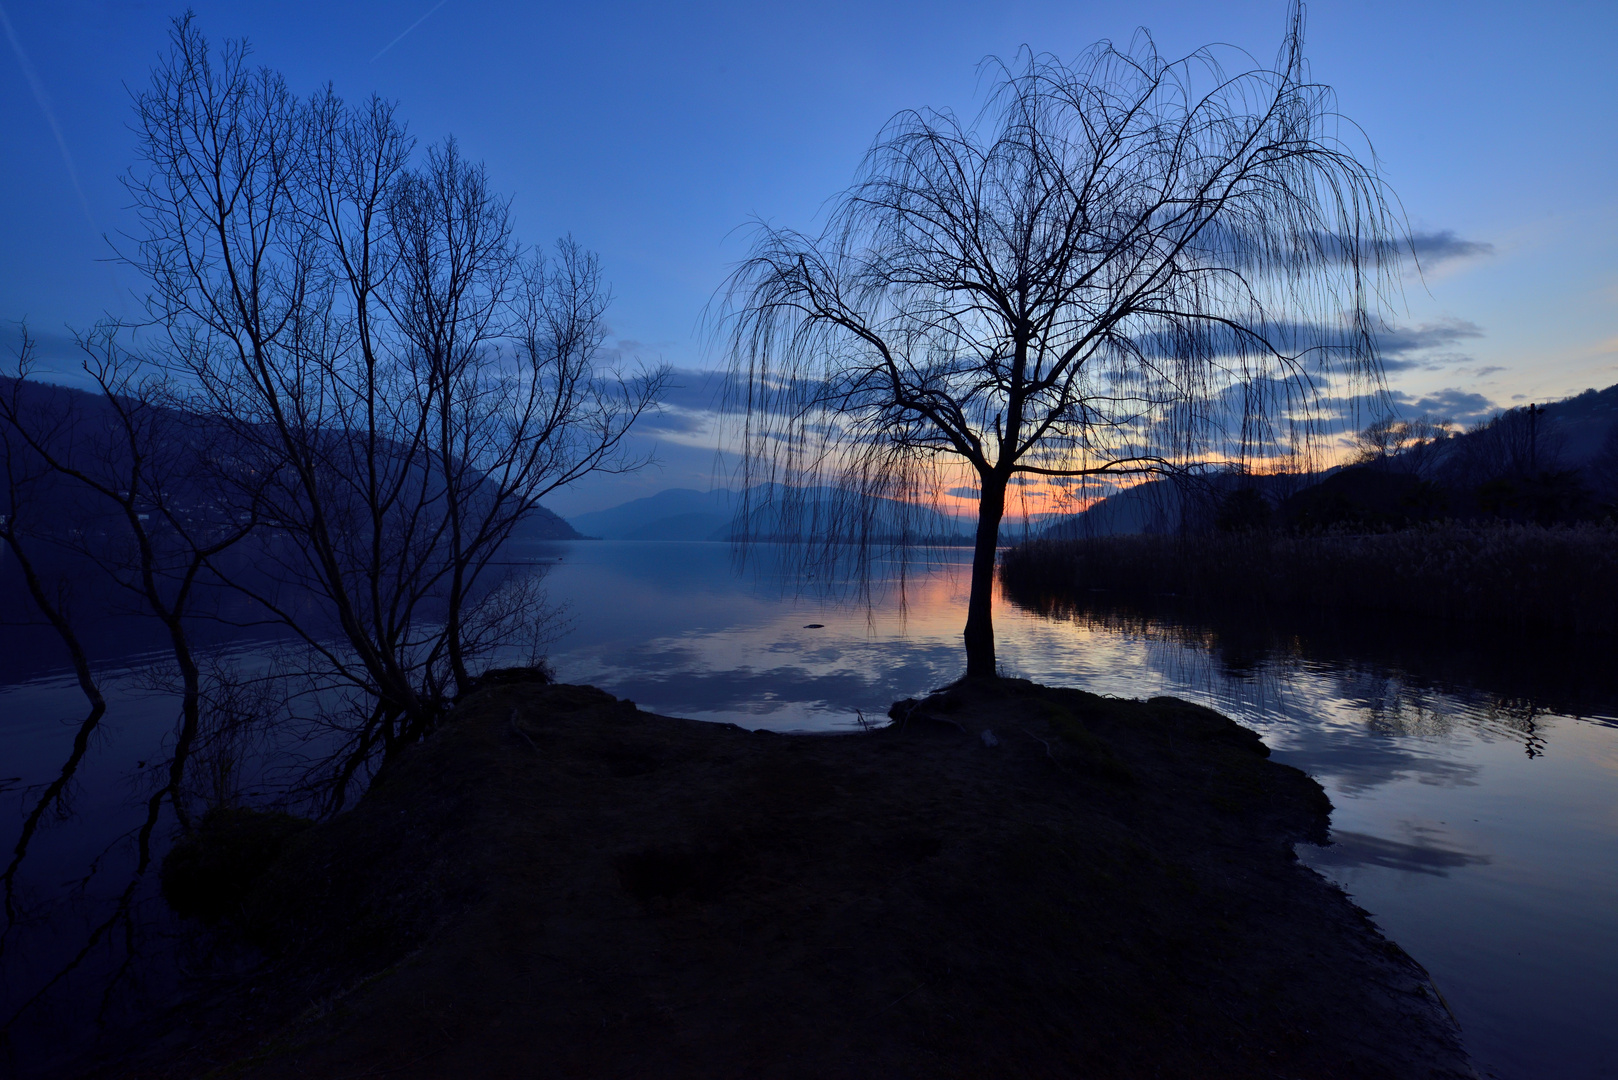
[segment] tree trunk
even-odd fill
[[[996,675],[995,641],[992,619],[992,601],[999,528],[1004,511],[1007,477],[996,473],[980,477],[981,487],[978,525],[976,533],[967,619],[964,636],[967,659],[967,678],[990,678]]]

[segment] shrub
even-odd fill
[[[294,837],[313,823],[286,813],[238,808],[218,808],[207,813],[194,833],[178,842],[162,862],[161,890],[169,906],[180,916],[213,923],[237,914],[256,880],[266,871]]]

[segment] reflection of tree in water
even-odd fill
[[[1363,711],[1368,730],[1380,735],[1440,738],[1465,728],[1487,738],[1504,734],[1521,739],[1529,758],[1543,756],[1550,713],[1543,705],[1530,698],[1484,697],[1470,702],[1445,694],[1428,694],[1391,676],[1385,679],[1385,687]]]
[[[1346,700],[1373,700],[1388,693],[1366,685],[1365,679],[1396,681],[1405,697],[1424,692],[1423,709],[1456,714],[1448,720],[1383,707],[1375,724],[1387,724],[1387,733],[1442,736],[1465,724],[1487,733],[1544,738],[1543,720],[1531,731],[1515,721],[1491,719],[1494,702],[1530,702],[1537,713],[1589,718],[1599,723],[1618,724],[1618,667],[1610,662],[1610,643],[1601,639],[1503,633],[1498,626],[1394,620],[1315,610],[1194,605],[1165,599],[1156,602],[1126,601],[1096,592],[1039,593],[1007,586],[1006,597],[1026,611],[1089,628],[1168,643],[1202,652],[1229,677],[1262,682],[1278,671],[1309,671],[1337,681]]]
[[[1288,684],[1304,660],[1300,651],[1275,644],[1261,645],[1249,637],[1233,637],[1211,628],[1134,611],[1052,604],[1037,613],[1072,623],[1084,630],[1130,637],[1143,644],[1149,667],[1161,673],[1170,683],[1194,689],[1230,715],[1254,720],[1260,718],[1283,718],[1295,713]],[[1017,605],[1033,610],[1020,596],[1016,598]]]
[[[1387,736],[1440,738],[1452,735],[1465,719],[1465,712],[1442,707],[1419,689],[1406,685],[1400,677],[1389,675],[1378,679],[1381,685],[1363,711],[1365,725],[1371,733]]]
[[[878,610],[895,610],[902,619],[930,591],[947,584],[951,569],[970,566],[961,562],[958,549],[922,540],[898,539],[888,543],[827,545],[824,550],[808,551],[800,544],[742,539],[730,544],[729,555],[732,572],[748,579],[759,596],[787,600],[806,600],[849,610],[863,610],[872,623]]]
[[[1547,723],[1547,711],[1532,699],[1508,698],[1496,698],[1489,703],[1484,713],[1490,726],[1506,729],[1522,737],[1526,754],[1531,758],[1543,756],[1546,746],[1545,734],[1551,725]]]
[[[1486,738],[1510,737],[1521,741],[1529,757],[1543,756],[1552,716],[1609,717],[1618,693],[1606,664],[1593,658],[1584,642],[1541,643],[1540,648],[1490,635],[1480,642],[1457,627],[1424,627],[1412,638],[1408,629],[1348,618],[1325,618],[1316,613],[1209,610],[1108,603],[1108,596],[1034,596],[1008,591],[1007,595],[1023,609],[1093,631],[1130,636],[1145,643],[1152,666],[1171,680],[1205,693],[1232,714],[1250,719],[1305,716],[1301,701],[1288,702],[1299,675],[1325,680],[1331,696],[1355,706],[1368,733],[1381,736],[1442,739],[1466,730]]]

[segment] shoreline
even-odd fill
[[[1006,593],[1033,603],[1076,603],[1102,595],[1115,602],[1152,602],[1171,597],[1187,603],[1234,610],[1286,612],[1327,611],[1462,624],[1484,621],[1520,632],[1612,637],[1618,629],[1618,524],[1611,522],[1550,526],[1504,522],[1489,524],[1442,522],[1389,531],[1290,533],[1279,531],[1218,532],[1200,535],[1139,534],[1025,541],[1003,553],[999,570]]]

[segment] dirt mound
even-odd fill
[[[245,931],[275,959],[183,1037],[170,1035],[166,1062],[146,1075],[202,1075],[230,1062],[229,1076],[928,1077],[1471,1077],[1454,1025],[1423,972],[1338,891],[1293,859],[1291,843],[1323,836],[1330,807],[1318,785],[1297,770],[1271,762],[1256,736],[1216,713],[1172,698],[1132,703],[1007,680],[897,705],[892,727],[847,737],[783,736],[651,715],[589,687],[491,684],[464,703],[459,720],[390,770],[351,813],[294,837],[246,902]]]

